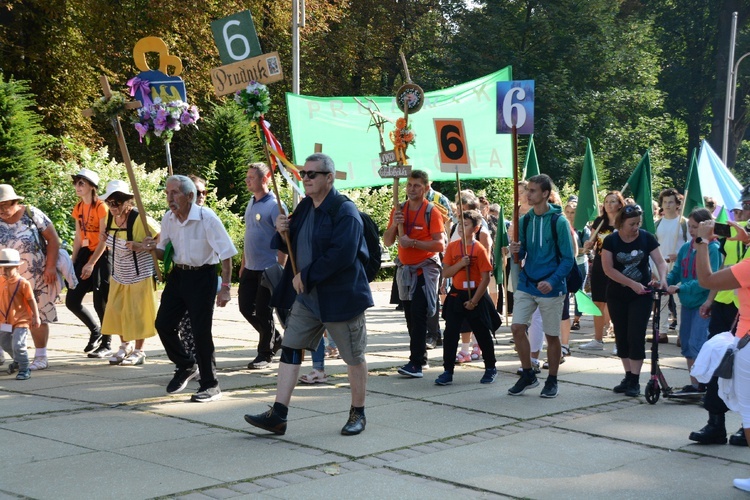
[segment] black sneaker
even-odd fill
[[[172,394],[178,393],[185,389],[189,381],[197,377],[199,372],[198,373],[197,365],[193,365],[192,367],[187,369],[183,368],[177,368],[172,380],[168,384],[166,390],[167,393]]]
[[[366,418],[364,414],[360,414],[353,408],[351,408],[348,420],[342,429],[341,432],[342,435],[356,435],[360,433],[365,430],[366,424]]]
[[[541,392],[540,397],[545,398],[553,398],[557,397],[558,393],[558,385],[557,381],[552,381],[554,380],[547,379],[543,388]]]
[[[744,428],[740,427],[738,431],[731,435],[729,439],[729,444],[735,446],[747,447],[748,443],[744,432]]]
[[[680,390],[676,392],[675,391],[675,395],[687,395],[700,394],[701,392],[699,389],[691,384],[687,384]]]
[[[672,321],[671,321],[668,328],[670,329],[668,330],[676,330],[677,326],[677,321],[676,319]]]
[[[427,350],[431,350],[436,348],[437,343],[436,339],[430,338],[428,338],[427,337],[425,346]]]
[[[87,353],[92,351],[96,349],[100,344],[102,340],[102,336],[100,331],[96,331],[90,334],[88,344],[84,347],[84,352]]]
[[[254,370],[263,369],[269,367],[272,361],[268,359],[261,356],[258,356],[252,361],[248,365],[248,369]]]
[[[87,358],[97,358],[101,359],[110,357],[113,353],[109,344],[107,343],[101,343],[98,348],[88,353]]]
[[[435,381],[436,386],[437,385],[444,386],[451,385],[453,381],[453,374],[449,372],[445,371],[440,375],[439,375]]]
[[[527,389],[537,387],[539,384],[538,380],[535,374],[532,373],[529,377],[527,374],[523,374],[518,380],[514,386],[508,390],[508,394],[514,396],[519,396],[523,394]]]
[[[12,361],[8,366],[6,372],[10,375],[14,373],[19,370],[19,363]]]
[[[497,376],[497,369],[495,368],[489,368],[485,370],[483,377],[479,380],[481,384],[493,384]]]
[[[422,378],[423,376],[422,366],[416,365],[410,362],[403,366],[398,369],[398,373],[402,375],[408,376],[414,378]]]
[[[631,397],[636,397],[640,395],[640,384],[636,381],[631,381],[624,393],[626,396]]]
[[[254,426],[274,433],[278,435],[284,435],[287,427],[287,419],[282,417],[275,413],[272,406],[267,412],[256,415],[245,414],[244,418],[246,422]]]
[[[625,393],[629,385],[629,378],[626,376],[618,385],[613,388],[613,392],[618,394],[622,394]]]
[[[191,401],[195,402],[199,402],[203,403],[217,400],[221,398],[221,392],[218,384],[214,387],[201,389],[196,393],[191,396]]]

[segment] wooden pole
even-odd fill
[[[125,142],[119,116],[111,119],[111,124],[115,133],[120,151],[123,156],[123,161],[126,166],[131,187],[142,224],[143,224],[145,234],[148,238],[152,236],[148,226],[146,214],[142,201],[129,154],[127,146]],[[100,78],[101,87],[104,95],[107,99],[111,98],[111,89],[106,75],[102,75]],[[153,257],[158,279],[162,281],[162,275],[159,266],[155,264],[158,260],[155,249],[151,249],[150,253]],[[89,116],[93,114],[93,110],[85,110],[84,115]],[[139,102],[137,107],[141,107]]]
[[[165,145],[166,159],[167,161],[168,175],[171,176],[173,175],[173,171],[172,160],[171,154],[170,143],[166,142]]]
[[[517,128],[515,124],[512,127],[512,143],[513,165],[513,179],[514,199],[513,214],[512,219],[513,229],[512,240],[518,243],[519,237],[519,230],[518,226],[519,222],[519,203],[518,186],[519,182],[518,169],[518,155]],[[519,262],[518,253],[513,253],[512,256],[514,263],[518,264]]]
[[[459,197],[457,205],[458,211],[458,227],[463,227],[463,213],[460,180],[458,170],[456,166],[456,180],[458,196]],[[468,255],[468,238],[474,235],[467,235],[462,229],[461,244],[463,250],[462,255]],[[470,285],[470,268],[466,267],[467,289],[469,299],[471,302],[472,296]]]
[[[271,171],[271,177],[273,190],[277,200],[279,214],[283,214],[284,212],[279,193],[275,176],[275,171],[273,170],[267,142],[264,134],[263,139],[263,147],[266,158],[267,165]],[[284,231],[280,233],[284,239],[287,246],[288,256],[292,267],[293,275],[297,276],[297,270],[292,247],[290,236],[288,231]]]

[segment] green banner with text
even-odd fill
[[[497,113],[496,82],[511,80],[511,66],[501,70],[481,78],[449,88],[425,93],[424,103],[420,111],[409,115],[409,122],[416,135],[415,143],[407,149],[408,163],[415,169],[426,170],[432,180],[455,180],[455,174],[441,172],[437,140],[433,119],[463,119],[472,174],[461,174],[461,178],[512,178],[512,136],[496,134]],[[293,145],[293,156],[296,164],[301,165],[306,157],[313,153],[315,144],[322,144],[323,152],[332,157],[338,171],[346,172],[347,180],[336,180],[336,187],[340,189],[391,184],[393,179],[383,179],[377,174],[381,166],[379,155],[381,151],[379,134],[375,127],[370,127],[371,113],[358,104],[353,97],[315,97],[287,93],[286,97]],[[359,97],[360,102],[376,111],[373,102],[377,104],[381,114],[393,122],[384,124],[384,143],[386,151],[394,148],[388,136],[395,128],[396,119],[404,116],[396,104],[395,97]]]

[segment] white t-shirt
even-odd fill
[[[666,257],[671,254],[677,254],[679,249],[686,241],[684,233],[679,216],[672,219],[662,218],[659,222],[656,232],[657,241],[661,244],[659,248],[663,257]]]

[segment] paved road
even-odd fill
[[[377,286],[376,307],[369,311],[367,430],[359,436],[345,437],[338,434],[348,415],[349,397],[343,361],[327,362],[328,384],[297,388],[290,410],[287,435],[275,438],[246,425],[242,414],[263,412],[273,401],[275,369],[249,372],[245,365],[254,358],[257,335],[238,313],[236,300],[215,314],[214,327],[222,400],[209,404],[189,403],[190,392],[198,389],[193,381],[184,394],[168,395],[164,391],[173,369],[156,338],[146,345],[148,360],[142,367],[119,367],[86,358],[81,351],[89,335],[61,305],[59,323],[53,326],[49,368],[24,382],[0,375],[0,442],[4,448],[0,462],[0,498],[190,498],[454,498],[460,496],[519,498],[680,498],[740,498],[746,495],[730,486],[733,478],[750,476],[750,450],[729,446],[697,446],[686,439],[690,431],[702,427],[707,415],[701,407],[662,400],[651,406],[642,398],[625,398],[610,391],[622,378],[620,361],[610,356],[612,340],[608,339],[606,352],[592,353],[576,349],[560,371],[560,396],[551,400],[538,397],[541,386],[520,397],[507,396],[517,366],[507,326],[499,329],[497,349],[500,374],[495,385],[480,386],[481,362],[457,367],[453,386],[439,387],[432,382],[441,371],[442,349],[429,350],[431,365],[423,380],[403,379],[395,371],[409,356],[403,317],[388,304],[388,286]],[[671,344],[662,347],[663,366],[669,384],[681,386],[688,382],[687,373],[671,335]],[[573,346],[591,339],[592,321],[583,321],[581,332],[572,334]],[[731,413],[727,418],[729,431],[739,428],[740,416]]]

